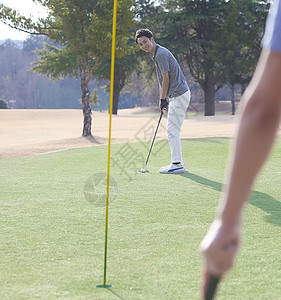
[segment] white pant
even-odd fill
[[[180,131],[185,117],[186,111],[189,105],[190,101],[190,91],[187,92],[178,97],[170,98],[169,105],[168,115],[167,128],[167,134],[171,152],[171,162],[173,163],[178,162],[182,162],[182,154],[180,136]]]

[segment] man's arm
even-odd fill
[[[163,77],[162,82],[162,86],[160,94],[160,99],[165,99],[167,96],[167,94],[169,86],[169,81],[170,83],[168,72],[166,72],[162,74]]]
[[[269,154],[273,144],[275,135],[280,123],[281,105],[281,86],[280,82],[281,74],[281,54],[274,52],[264,51],[261,57],[254,77],[242,100],[247,102],[241,118],[234,149],[234,153],[231,162],[229,175],[227,181],[228,183],[226,193],[227,197],[221,206],[219,214],[225,221],[229,222],[233,219],[235,223],[240,216],[241,208],[249,196],[251,188],[258,173]],[[226,201],[229,203],[226,207]]]
[[[168,72],[166,72],[162,74],[163,79],[162,80],[162,87],[160,87],[160,97],[159,106],[160,110],[164,113],[166,108],[162,108],[161,110],[161,99],[166,99],[169,86],[169,81],[170,83]]]
[[[227,175],[225,189],[220,202],[217,218],[213,223],[201,244],[201,251],[204,257],[205,269],[205,275],[211,274],[215,276],[221,276],[233,266],[235,257],[239,248],[240,240],[240,233],[243,205],[249,199],[252,186],[257,175],[268,156],[271,150],[274,141],[275,135],[280,123],[281,113],[281,86],[280,82],[281,74],[281,53],[274,52],[267,50],[263,50],[253,78],[243,97],[245,103],[235,140]],[[206,280],[202,287],[206,285]]]

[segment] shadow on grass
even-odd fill
[[[124,298],[115,291],[113,290],[112,286],[108,286],[104,287],[103,285],[99,285],[95,287],[100,288],[107,290],[106,291],[110,292],[119,299],[125,300],[125,298]]]
[[[103,290],[103,292],[101,292],[104,297],[109,298],[109,297],[110,296],[105,296],[106,294],[110,293],[114,295],[115,296],[114,298],[124,300],[126,299],[121,296],[121,295],[117,293],[111,285],[106,285],[106,287],[103,286],[103,284],[95,285],[92,280],[88,280],[90,281],[83,281],[71,282],[71,288],[69,287],[66,288],[69,290],[71,289],[73,293],[78,293],[87,291],[89,295],[90,294],[94,296],[90,299],[99,299],[95,292],[96,289]],[[110,297],[111,300],[112,298],[113,297]]]
[[[195,138],[181,139],[183,140],[187,140],[188,142],[192,141],[206,143],[212,143],[219,144],[224,142],[225,141],[231,141],[231,138],[227,137],[207,137],[205,138]]]
[[[257,191],[253,191],[251,198],[250,204],[251,204],[261,209],[267,213],[269,214],[265,217],[266,221],[278,226],[281,226],[281,202],[272,197],[267,194],[260,192]]]
[[[281,202],[277,200],[269,195],[258,191],[253,191],[250,201],[250,204],[255,206],[259,208],[268,214],[265,218],[266,221],[271,223],[277,226],[281,226]],[[223,185],[224,184],[209,179],[189,172],[186,172],[180,175],[200,184],[210,187],[217,191],[222,191]]]
[[[221,191],[223,186],[222,183],[217,182],[206,178],[189,172],[186,172],[182,174],[179,174],[184,177],[188,178],[202,185],[204,185],[212,188],[217,191]]]
[[[113,290],[114,289],[109,288],[108,291],[109,291],[113,294],[118,298],[124,300],[126,299],[124,298]]]

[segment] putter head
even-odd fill
[[[148,169],[140,169],[139,172],[144,173],[149,172]]]

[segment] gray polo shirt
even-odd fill
[[[262,40],[263,47],[268,48],[274,51],[281,52],[281,3],[279,0],[275,0],[271,6],[270,11],[267,18],[265,36],[264,34],[263,41]]]
[[[155,64],[157,77],[161,87],[163,78],[162,73],[168,72],[170,83],[169,81],[168,97],[171,98],[179,96],[183,94],[189,90],[189,88],[183,73],[176,59],[169,50],[159,45],[156,46],[156,51],[153,57],[153,60]]]

